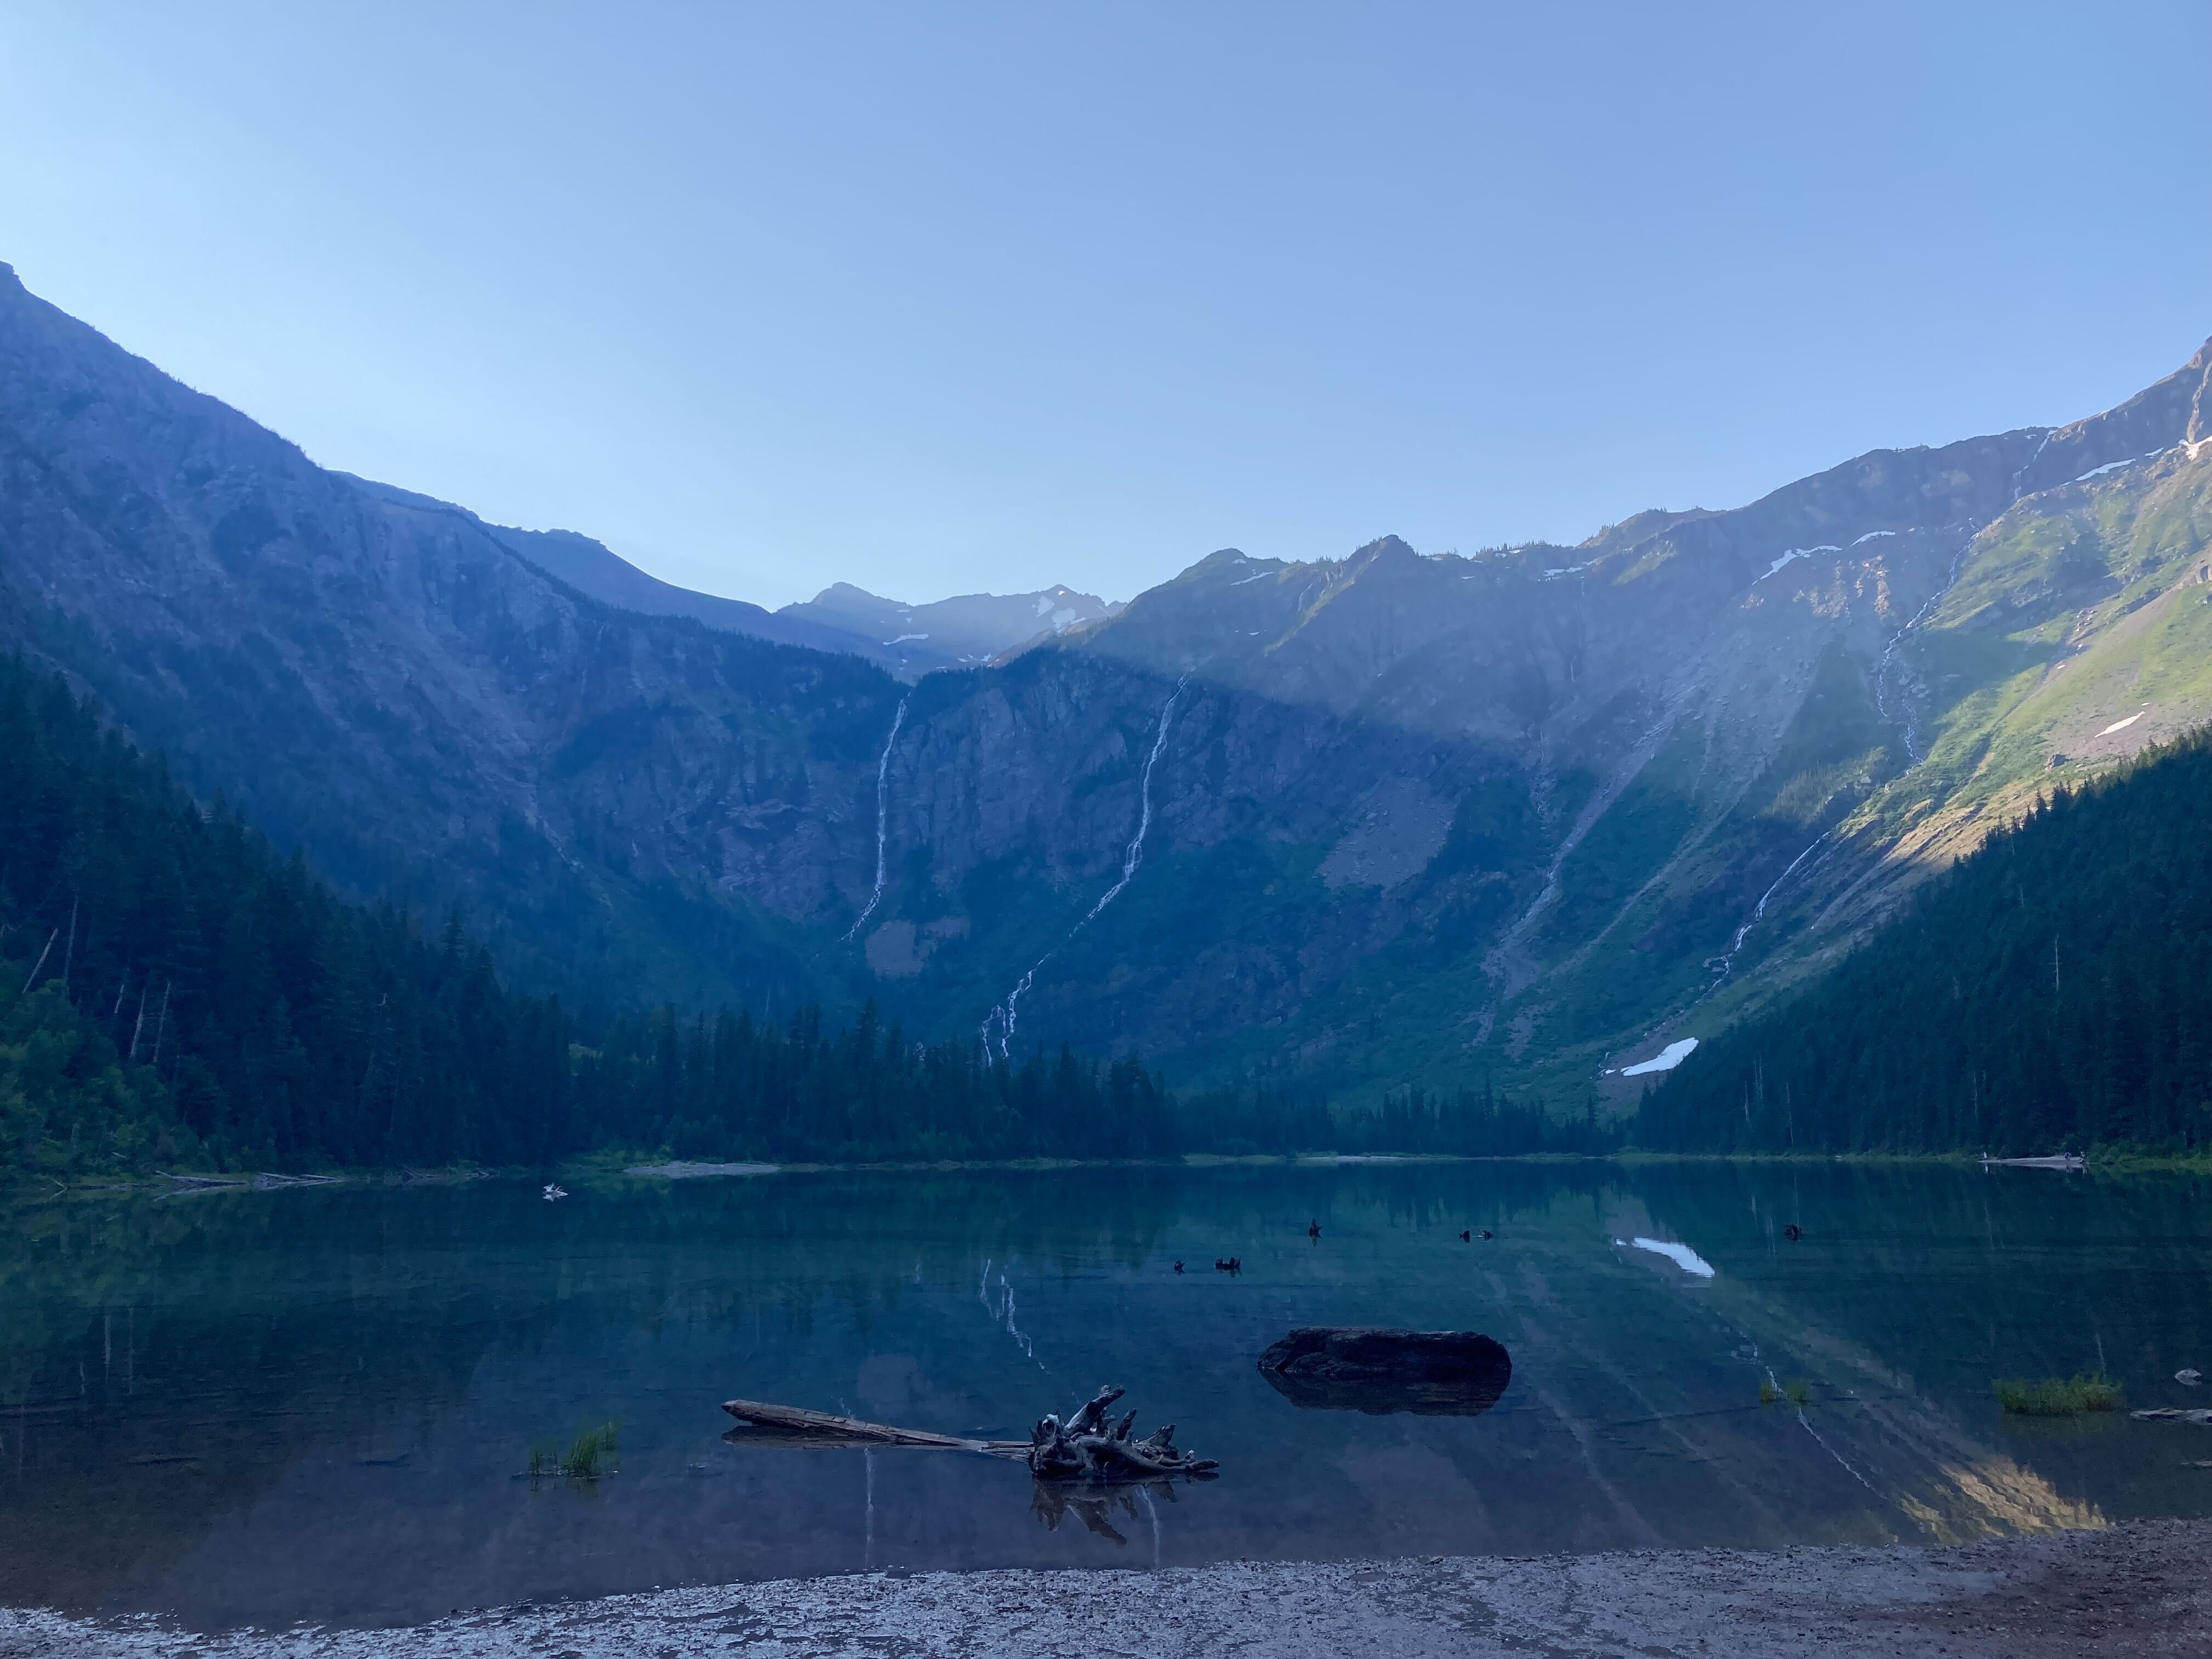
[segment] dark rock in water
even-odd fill
[[[1496,1403],[1511,1378],[1511,1361],[1506,1348],[1489,1336],[1473,1332],[1430,1332],[1358,1327],[1298,1328],[1270,1346],[1258,1360],[1258,1368],[1277,1390],[1301,1407],[1385,1413],[1477,1414]]]

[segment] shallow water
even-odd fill
[[[2106,1368],[2136,1405],[2212,1403],[2171,1379],[2185,1365],[2212,1372],[2212,1182],[1943,1169],[1376,1164],[763,1176],[582,1185],[557,1204],[519,1182],[77,1200],[0,1215],[0,1603],[167,1612],[195,1625],[400,1622],[479,1606],[690,1583],[879,1569],[1181,1565],[1218,1559],[1941,1540],[2212,1509],[2211,1430],[2115,1419],[2045,1425],[2001,1419],[1990,1380]],[[1221,1478],[1066,1506],[1036,1492],[1022,1467],[953,1452],[732,1446],[719,1401],[743,1395],[956,1433],[1016,1436],[1109,1381],[1127,1386],[1142,1432],[1169,1419]],[[1253,1369],[1267,1342],[1307,1322],[1486,1330],[1511,1351],[1513,1381],[1480,1416],[1382,1415],[1295,1407]],[[621,1472],[594,1483],[520,1479],[531,1445],[618,1419]],[[1759,1405],[1760,1379],[1808,1384],[1808,1403]]]

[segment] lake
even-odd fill
[[[395,1623],[523,1600],[792,1575],[1012,1565],[1145,1567],[1223,1560],[1956,1540],[2212,1510],[2211,1430],[2127,1419],[2005,1419],[1991,1380],[2106,1370],[2136,1406],[2212,1404],[2172,1373],[2212,1367],[2212,1181],[1914,1166],[1430,1163],[784,1174],[672,1182],[610,1177],[548,1203],[534,1184],[501,1182],[56,1200],[0,1214],[0,1603],[167,1613],[195,1626]],[[1022,1466],[957,1452],[732,1445],[720,1401],[741,1395],[957,1434],[1017,1437],[1110,1382],[1126,1386],[1142,1433],[1168,1419],[1220,1477],[1071,1504],[1036,1490]],[[1254,1369],[1267,1344],[1302,1323],[1481,1329],[1510,1350],[1513,1379],[1480,1415],[1380,1415],[1296,1407]],[[620,1473],[595,1482],[525,1477],[530,1448],[617,1420]],[[1804,1383],[1805,1403],[1760,1403],[1760,1382]]]

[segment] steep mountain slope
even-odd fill
[[[915,1032],[1142,1047],[1188,1082],[1279,1073],[1354,1092],[1516,1074],[1579,1105],[1601,1069],[1647,1053],[1662,1027],[1697,1031],[1816,964],[1925,871],[2002,820],[2057,745],[2093,768],[2197,706],[2203,618],[2175,586],[2207,548],[2206,355],[2104,416],[1923,450],[1875,452],[1734,511],[1644,514],[1583,544],[1431,559],[1387,537],[1344,560],[1291,565],[1219,552],[1109,617],[1056,635],[995,665],[933,673],[910,687],[872,665],[601,605],[465,513],[361,488],[26,295],[0,280],[0,635],[70,670],[204,791],[220,787],[353,887],[462,896],[543,978],[605,974],[622,995],[877,997]],[[2121,681],[2154,708],[2132,726],[2112,699]]]
[[[680,1155],[854,1159],[886,1157],[1155,1156],[1174,1148],[1168,1101],[1139,1062],[1053,1058],[983,1067],[970,1043],[921,1048],[867,1015],[842,1032],[800,1008],[783,1030],[727,1012],[693,1024],[670,1009],[615,1024],[593,1048],[579,1048],[558,1001],[514,997],[498,984],[488,953],[455,925],[430,938],[389,907],[347,907],[316,876],[228,813],[203,811],[155,763],[118,740],[66,688],[0,657],[0,1188],[27,1174],[110,1174],[183,1158],[189,1167],[546,1163],[582,1150],[672,1146]]]
[[[1582,1091],[1610,1054],[1687,1008],[1695,1030],[1802,969],[1929,866],[1897,810],[1923,800],[1952,770],[1979,704],[1947,654],[1972,650],[1969,599],[2010,536],[2102,495],[2110,526],[2140,515],[2154,543],[2121,558],[2136,583],[2094,615],[2056,621],[2130,675],[2154,637],[2118,613],[2138,595],[2171,585],[2205,542],[2200,463],[2209,352],[2106,415],[2056,430],[2032,429],[1927,450],[1874,453],[1733,512],[1644,514],[1571,550],[1540,546],[1431,560],[1387,539],[1340,563],[1291,566],[1219,553],[1084,638],[1082,649],[1322,707],[1364,726],[1483,742],[1521,782],[1512,805],[1520,839],[1493,866],[1515,899],[1495,917],[1419,896],[1444,830],[1469,804],[1394,775],[1355,809],[1322,876],[1406,900],[1395,935],[1280,1028],[1224,1049],[1244,1065],[1290,1053],[1327,1076],[1348,1048],[1360,1073],[1449,1079],[1455,1069],[1553,1067],[1562,1093]],[[2113,733],[2083,752],[2106,763],[2201,705],[2194,617],[2171,647],[2169,723]],[[1951,814],[1945,857],[1972,845],[2005,814],[1986,767],[1980,793]],[[1796,902],[1841,884],[1854,904],[1833,910]],[[1786,941],[1792,951],[1763,972],[1765,956]]]
[[[2212,1131],[2212,853],[2202,829],[2212,805],[2212,738],[2202,732],[2124,775],[2059,796],[1924,889],[1905,915],[1806,993],[1701,1046],[1644,1103],[1636,1127],[1643,1145],[1683,1150],[1828,1151],[1980,1147],[2019,1154],[2112,1140],[2177,1148],[2203,1146]]]
[[[65,666],[203,793],[222,790],[282,843],[301,845],[347,887],[465,904],[556,983],[602,979],[615,994],[753,994],[806,977],[791,922],[834,902],[821,872],[862,860],[867,754],[899,691],[882,671],[858,661],[607,609],[550,579],[465,514],[373,497],[220,404],[183,387],[23,291],[9,272],[0,277],[0,641]]]
[[[900,667],[915,675],[937,668],[979,665],[1016,648],[1104,618],[1118,609],[1095,597],[1060,586],[1033,592],[1008,595],[974,594],[917,605],[879,597],[842,581],[825,589],[812,600],[782,607],[775,616],[795,622],[805,621],[865,636]]]

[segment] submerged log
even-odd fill
[[[1297,1328],[1264,1352],[1257,1367],[1276,1389],[1302,1408],[1358,1410],[1366,1413],[1477,1414],[1492,1407],[1511,1379],[1511,1361],[1503,1345],[1475,1332],[1431,1332],[1353,1327]]]

